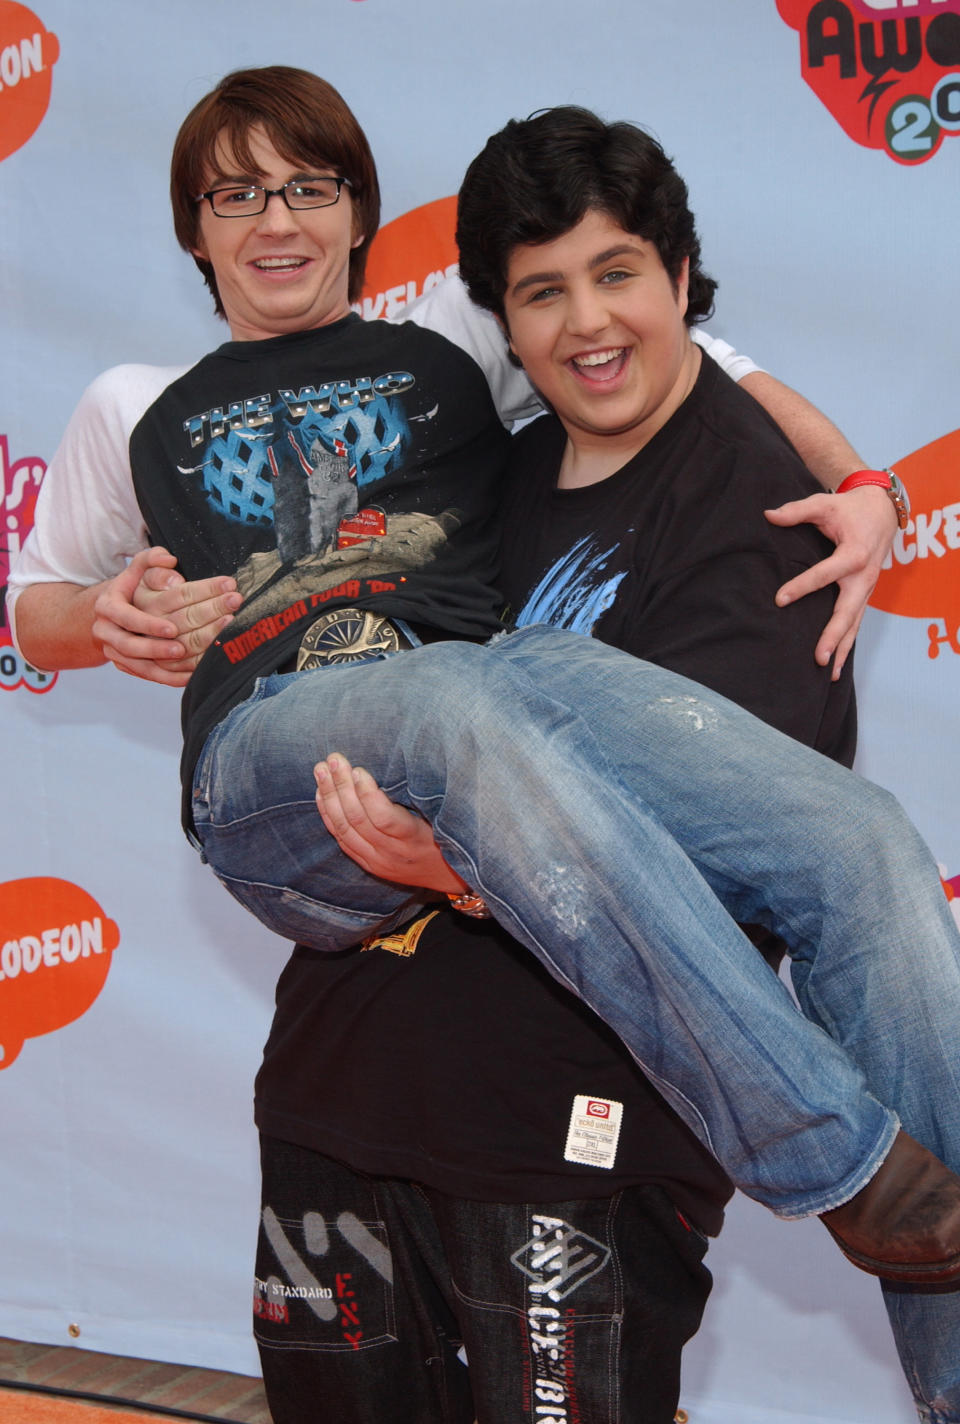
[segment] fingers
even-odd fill
[[[177,638],[177,626],[164,617],[154,616],[137,608],[132,601],[144,573],[150,565],[146,561],[154,550],[146,550],[137,555],[123,571],[107,583],[97,597],[94,606],[95,619],[101,623],[119,630],[157,639]],[[101,637],[97,631],[94,636]]]
[[[892,503],[883,490],[875,486],[865,486],[840,495],[820,493],[763,511],[768,521],[782,527],[810,522],[842,549],[856,550],[864,562],[881,564],[888,554],[897,530],[897,522]]]
[[[336,752],[314,767],[317,807],[325,826],[343,851],[368,872],[390,882],[447,893],[463,891],[465,883],[446,862],[434,839],[432,827],[422,817],[390,800],[366,770],[353,767],[343,755]]]
[[[209,594],[194,601],[188,601],[181,610],[181,618],[175,619],[181,632],[192,630],[198,631],[214,622],[222,626],[229,622],[243,600],[232,579],[209,581],[220,585]],[[182,589],[194,589],[195,585],[185,584]]]
[[[838,582],[839,592],[832,614],[816,645],[815,658],[819,666],[828,666],[833,658],[833,681],[838,678],[853,646],[875,579],[871,573],[847,572],[848,560],[838,551],[788,582],[778,590],[774,598],[779,607],[785,607],[812,592]]]
[[[362,823],[364,818],[362,808],[358,803],[351,776],[352,768],[345,758],[334,755],[315,765],[314,772],[317,788],[318,807],[332,833],[338,840],[348,833],[352,823],[350,811],[354,819]]]
[[[842,561],[836,553],[810,567],[780,587],[775,596],[775,601],[778,607],[785,607],[808,594],[833,584],[842,576],[841,571]]]
[[[336,757],[331,757],[315,765],[314,774],[317,788],[316,804],[326,829],[345,853],[365,870],[373,874],[379,873],[371,856],[371,849],[361,830],[354,830],[347,807],[362,827],[366,818],[352,788],[349,763]]]
[[[235,612],[242,602],[242,597],[236,589],[236,581],[230,576],[220,576],[187,582],[178,574],[168,582],[171,577],[169,571],[147,570],[134,593],[133,601],[138,608],[159,615],[166,615],[174,621],[179,632],[197,628]]]
[[[159,563],[148,567],[143,572],[138,589],[145,588],[152,591],[159,592],[185,582],[183,577],[176,568],[171,568]]]
[[[187,582],[175,568],[176,558],[160,546],[138,552],[122,572],[105,584],[96,598],[91,632],[106,658],[127,674],[173,686],[184,687],[202,654],[227,626],[242,601],[233,577],[223,576]]]
[[[117,654],[107,657],[119,671],[138,678],[181,689],[189,682],[192,670],[176,672],[169,669],[163,664],[149,659],[128,659]]]
[[[232,577],[220,576],[189,582],[165,569],[148,569],[133,594],[133,602],[138,609],[156,615],[165,615],[173,635],[178,641],[178,651],[152,655],[164,657],[189,656],[196,661],[231,621],[243,600]]]
[[[175,560],[166,550],[156,547],[139,553],[122,573],[112,580],[97,598],[92,632],[108,659],[128,674],[176,686],[184,686],[203,653],[228,625],[242,600],[233,577],[223,576],[187,582],[173,566]]]
[[[404,807],[391,801],[370,774],[363,768],[356,768],[352,770],[351,787],[355,801],[355,816],[351,822],[356,830],[362,826],[370,834],[377,834],[390,841],[409,839],[415,836],[423,824],[422,819]]]
[[[423,822],[405,808],[390,801],[370,774],[361,768],[354,769],[342,754],[333,754],[315,768],[318,805],[340,829],[340,835],[346,835],[349,830],[373,846],[389,847],[391,842],[401,840],[413,834]]]
[[[815,657],[818,665],[827,667],[833,659],[832,680],[837,680],[851,651],[861,624],[866,604],[865,598],[857,581],[850,581],[849,586],[842,587],[831,616],[818,641],[815,651]]]
[[[93,636],[100,644],[105,658],[128,671],[155,664],[165,672],[193,671],[198,658],[190,655],[182,643],[176,640],[151,638],[127,632],[101,619],[95,619],[92,628]],[[142,671],[137,675],[147,675]]]
[[[834,584],[839,585],[851,605],[855,596],[863,606],[872,591],[879,573],[879,567],[869,560],[866,549],[848,542],[780,587],[774,597],[778,607],[785,607],[806,595]]]
[[[162,621],[150,618],[138,627],[132,626],[125,605],[119,604],[102,595],[95,604],[95,615],[91,629],[93,637],[101,646],[106,657],[111,661],[122,659],[145,659],[178,660],[188,656],[188,649],[176,637],[176,630]]]
[[[131,567],[137,568],[141,573],[150,568],[175,570],[176,564],[176,557],[163,546],[152,545],[147,548],[138,552],[131,561]]]
[[[888,553],[896,528],[891,504],[884,491],[872,486],[839,495],[816,494],[764,512],[770,522],[783,526],[807,522],[815,525],[838,546],[832,554],[783,585],[774,597],[778,606],[785,607],[810,593],[836,582],[840,589],[831,617],[817,642],[815,660],[822,666],[832,665],[832,679],[838,679],[849,656],[871,594]]]
[[[862,621],[863,609],[860,614],[839,641],[834,658],[832,674],[832,680],[837,681],[852,650]]]
[[[823,493],[817,493],[798,500],[788,502],[778,507],[764,510],[764,514],[768,521],[782,527],[788,527],[803,523],[812,523],[822,528],[824,524],[831,516],[831,502],[836,497]]]
[[[185,630],[181,629],[178,633],[178,643],[195,664],[210,645],[218,638],[220,634],[233,620],[233,614],[220,617],[216,617],[197,628]]]

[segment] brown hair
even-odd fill
[[[355,233],[363,233],[363,240],[350,254],[348,300],[359,301],[369,248],[380,222],[380,194],[375,164],[364,132],[340,94],[328,82],[307,71],[285,65],[233,71],[194,107],[182,124],[175,142],[171,165],[171,197],[176,235],[181,246],[192,254],[199,238],[199,208],[196,196],[205,189],[216,166],[216,148],[221,139],[243,167],[253,168],[248,138],[252,127],[261,127],[278,153],[293,163],[329,165],[350,182]],[[217,315],[225,316],[212,265],[203,258],[193,257],[214,297]]]

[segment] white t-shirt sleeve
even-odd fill
[[[691,336],[722,368],[732,379],[739,382],[748,374],[762,369],[747,356],[739,353],[728,343],[712,336],[701,328],[695,326],[691,331]]]
[[[410,320],[445,337],[473,357],[484,372],[499,416],[506,425],[539,413],[544,407],[524,372],[509,361],[506,339],[494,316],[471,302],[460,276],[450,276],[422,296],[400,310],[395,320]]]
[[[147,533],[134,493],[128,450],[130,433],[144,412],[163,390],[188,367],[166,368],[127,365],[114,368],[100,375],[85,392],[44,475],[37,502],[34,525],[10,572],[6,604],[12,635],[16,640],[15,607],[21,591],[37,583],[65,583],[88,586],[115,576],[135,553],[147,546]]]

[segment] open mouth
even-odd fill
[[[264,257],[254,261],[252,265],[262,271],[275,271],[280,272],[296,270],[306,265],[308,259],[300,257]]]
[[[602,382],[612,380],[623,370],[628,358],[627,348],[618,347],[580,354],[570,358],[570,364],[578,375],[592,382]]]

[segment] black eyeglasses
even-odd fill
[[[281,196],[289,210],[296,211],[327,207],[337,204],[343,185],[351,186],[349,180],[342,177],[325,176],[308,179],[292,179],[277,189],[271,190],[259,185],[233,185],[214,189],[198,195],[196,201],[208,200],[215,215],[226,218],[255,216],[265,212],[270,197]]]

